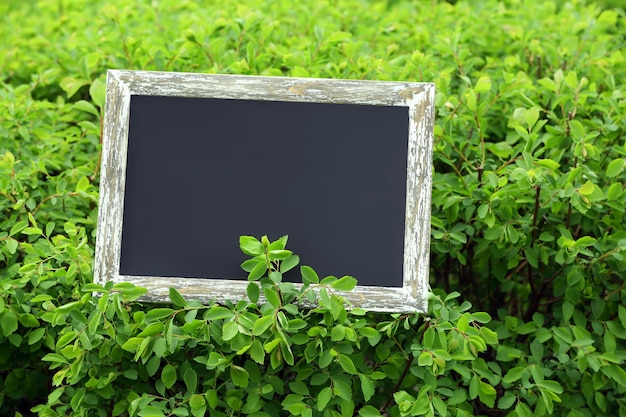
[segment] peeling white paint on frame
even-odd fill
[[[357,286],[352,292],[341,294],[353,305],[370,311],[391,312],[426,312],[428,291],[432,170],[432,153],[434,118],[434,84],[425,83],[295,78],[113,70],[107,72],[107,88],[103,134],[99,208],[94,272],[95,282],[104,285],[107,281],[128,282],[149,289],[141,300],[152,302],[169,302],[169,288],[174,287],[186,298],[207,302],[247,299],[247,281],[174,277],[153,277],[120,275],[125,179],[131,95],[136,95],[255,100],[396,106],[407,107],[409,125],[403,279],[403,288]]]

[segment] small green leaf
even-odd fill
[[[474,91],[477,93],[481,93],[489,91],[491,88],[492,83],[490,78],[488,76],[484,76],[479,78],[474,87]]]
[[[480,381],[479,400],[492,409],[494,407],[497,394],[495,388],[489,384],[483,381]]]
[[[458,330],[460,333],[464,333],[468,330],[469,326],[469,323],[466,315],[464,314],[460,316],[456,326]]]
[[[321,411],[325,409],[330,400],[332,396],[332,388],[329,386],[325,386],[319,393],[317,399],[317,407],[318,411]]]
[[[270,250],[268,254],[268,257],[270,261],[280,261],[285,260],[292,256],[292,252],[288,250]]]
[[[380,417],[381,415],[378,409],[370,405],[366,405],[360,409],[358,413],[359,417]]]
[[[433,357],[431,353],[428,351],[423,351],[418,357],[418,365],[421,366],[428,366],[432,365],[433,361]]]
[[[238,324],[234,321],[229,321],[224,324],[222,330],[223,336],[223,340],[228,341],[234,338],[238,333]]]
[[[362,327],[358,329],[359,334],[360,334],[364,337],[370,338],[379,336],[379,333],[375,328],[371,327]]]
[[[177,307],[184,307],[187,305],[187,301],[184,298],[175,288],[171,287],[169,289],[169,297],[172,303]]]
[[[267,287],[263,289],[263,290],[265,297],[271,305],[278,308],[281,305],[280,298],[277,292],[278,291],[273,288]]]
[[[176,381],[177,377],[176,376],[176,370],[173,365],[169,364],[166,364],[163,369],[161,375],[161,380],[166,388],[168,388],[168,389],[172,387]]]
[[[1,327],[5,337],[7,337],[12,334],[17,330],[18,326],[18,318],[16,313],[11,310],[5,309],[0,320],[0,327]]]
[[[357,280],[354,278],[350,276],[343,276],[343,277],[332,283],[331,286],[333,289],[341,291],[347,291],[345,292],[351,291],[355,288],[357,284]]]
[[[619,198],[623,193],[623,186],[621,183],[617,182],[612,184],[608,187],[606,195],[608,201],[613,201]]]
[[[291,255],[291,256],[282,261],[280,265],[280,272],[283,274],[287,272],[292,269],[299,264],[300,260],[299,256],[295,255]]]
[[[257,303],[259,298],[260,294],[259,284],[255,281],[250,281],[247,287],[247,293],[249,300],[253,303]]]
[[[309,266],[304,265],[300,269],[301,273],[303,282],[305,285],[314,284],[318,284],[319,282],[319,278],[317,274],[314,269]]]
[[[207,320],[214,320],[227,319],[233,317],[234,313],[230,310],[224,307],[220,306],[212,306],[203,317]]]
[[[249,374],[247,370],[237,365],[231,364],[230,367],[230,373],[232,381],[234,385],[242,388],[247,388],[249,381]]]
[[[15,254],[17,250],[18,246],[18,241],[12,238],[10,238],[4,241],[10,254]]]
[[[354,375],[357,373],[356,368],[353,362],[347,355],[339,353],[338,360],[340,365],[344,371],[350,374]]]
[[[90,96],[94,103],[101,108],[103,108],[105,103],[106,89],[106,83],[99,78],[93,81],[89,89]],[[100,116],[97,113],[96,116]]]
[[[213,409],[216,408],[219,402],[219,398],[216,390],[214,389],[210,389],[205,392],[205,396],[206,400],[208,403],[209,407]]]
[[[206,405],[206,402],[205,397],[199,394],[194,394],[190,397],[189,402],[189,404],[192,409],[200,409]]]
[[[579,193],[584,196],[587,196],[593,193],[595,186],[595,185],[589,180],[578,189]]]
[[[535,107],[534,107],[527,109],[527,110],[525,114],[525,121],[529,130],[535,125],[539,117],[539,110]]]
[[[607,167],[606,172],[606,176],[611,178],[616,177],[623,171],[625,162],[623,158],[617,158],[610,162]]]
[[[264,275],[267,270],[267,264],[264,262],[258,262],[250,272],[248,276],[248,281],[252,281],[260,279]]]
[[[12,226],[9,233],[9,236],[12,236],[16,234],[24,229],[28,226],[28,223],[25,221],[19,221]]]
[[[525,368],[521,367],[515,367],[511,369],[510,369],[503,378],[503,382],[510,384],[520,379],[524,373],[525,372]]]
[[[258,339],[255,339],[252,343],[248,353],[253,360],[257,363],[262,364],[264,364],[265,354],[265,352],[261,343]]]
[[[252,334],[256,336],[263,334],[266,330],[268,330],[273,323],[274,325],[274,315],[268,315],[260,318],[256,320],[253,327]]]
[[[185,372],[183,376],[183,379],[188,392],[193,393],[196,391],[198,379],[197,378],[197,374],[192,368],[188,368]]]
[[[25,227],[21,232],[22,234],[29,235],[40,235],[43,233],[42,230],[36,227]]]
[[[28,345],[32,345],[40,341],[44,336],[46,332],[46,328],[39,328],[34,330],[29,334],[28,341]]]
[[[359,380],[361,385],[361,389],[365,401],[369,401],[374,394],[375,392],[375,388],[371,378],[364,374],[359,374]]]
[[[250,236],[241,236],[239,240],[240,248],[245,255],[256,256],[260,255],[264,253],[265,249],[262,243],[254,237]]]

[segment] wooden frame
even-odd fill
[[[124,205],[125,178],[129,128],[130,100],[132,95],[233,99],[350,104],[362,104],[378,106],[406,106],[409,126],[406,196],[403,278],[403,288],[360,286],[344,296],[355,305],[371,311],[392,312],[426,312],[428,293],[433,129],[434,123],[434,85],[430,83],[393,82],[272,77],[110,70],[107,75],[107,85],[101,169],[100,195],[94,275],[96,283],[103,284],[108,281],[129,282],[149,290],[142,300],[152,302],[169,302],[169,287],[173,287],[186,297],[204,302],[246,299],[247,281],[174,277],[123,276],[119,274]]]

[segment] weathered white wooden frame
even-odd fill
[[[131,95],[209,98],[374,105],[381,106],[402,106],[407,108],[408,141],[403,281],[403,288],[359,286],[351,292],[343,294],[352,304],[371,311],[392,312],[426,312],[428,290],[432,169],[432,152],[434,117],[434,84],[428,83],[394,82],[274,77],[111,70],[107,72],[107,85],[103,135],[99,208],[94,272],[95,282],[104,285],[106,281],[127,282],[149,289],[142,301],[157,302],[169,302],[169,287],[175,287],[184,297],[208,303],[247,299],[247,281],[174,277],[153,277],[120,275],[120,266],[130,106]]]

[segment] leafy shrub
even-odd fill
[[[341,1],[336,4],[218,0],[204,5],[184,0],[96,2],[25,2],[13,0],[0,4],[0,35],[6,46],[0,56],[0,266],[0,412],[5,415],[27,414],[33,405],[39,415],[162,415],[197,415],[204,408],[230,415],[262,413],[394,415],[626,416],[626,373],[625,194],[624,39],[626,15],[616,2],[487,0],[482,2]],[[350,314],[339,301],[309,311],[271,305],[199,306],[172,293],[172,306],[146,306],[134,301],[141,290],[122,285],[103,289],[104,298],[91,297],[101,115],[105,68],[114,68],[393,80],[434,81],[437,88],[431,284],[435,289],[429,317]],[[273,307],[298,325],[265,354],[262,365],[238,344]],[[263,345],[277,335],[277,326],[249,336]],[[314,386],[305,370],[325,369],[329,380]],[[211,351],[227,359],[208,370]],[[306,347],[317,337],[322,347],[306,356]],[[327,367],[321,356],[335,350]],[[238,317],[250,318],[240,332]],[[315,326],[326,335],[308,335]],[[467,301],[456,303],[459,292]]]
[[[480,325],[491,320],[486,313],[468,313],[469,303],[459,306],[453,303],[454,294],[443,300],[434,296],[432,317],[424,318],[414,315],[375,316],[357,308],[348,311],[338,292],[351,290],[357,283],[353,277],[327,277],[320,279],[311,267],[301,266],[304,287],[297,291],[292,283],[282,282],[280,273],[295,267],[300,259],[285,248],[286,237],[273,242],[243,236],[241,244],[242,250],[252,256],[243,266],[250,271],[249,300],[230,305],[206,305],[186,300],[174,289],[170,290],[171,306],[146,306],[132,301],[145,291],[128,284],[106,285],[87,284],[83,289],[86,293],[80,300],[60,306],[42,316],[58,329],[55,351],[43,357],[56,372],[51,379],[56,388],[48,398],[48,403],[33,408],[42,415],[63,415],[74,412],[108,415],[102,408],[109,405],[112,415],[164,416],[170,415],[219,416],[238,414],[261,416],[279,415],[283,410],[294,415],[379,416],[393,403],[393,414],[408,415],[417,412],[457,410],[457,415],[469,415],[468,395],[459,385],[470,386],[483,401],[493,403],[497,394],[484,375],[490,374],[484,362],[472,363],[488,345],[497,343],[496,333]],[[466,375],[459,380],[442,376],[449,365]],[[312,309],[303,308],[303,302],[315,300],[318,306]],[[261,305],[255,304],[262,292],[268,302]],[[99,300],[90,296],[92,290],[103,294]],[[447,406],[442,398],[454,400]],[[417,393],[413,388],[416,384],[422,387]],[[380,410],[369,403],[382,404]]]

